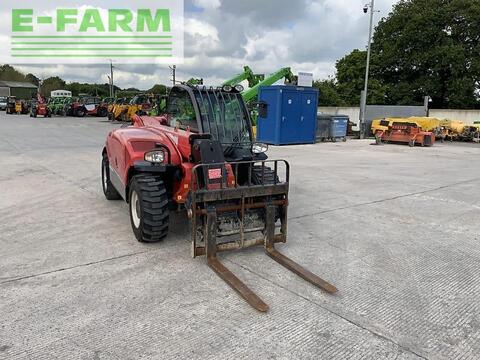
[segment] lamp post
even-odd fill
[[[363,139],[365,136],[366,108],[367,104],[368,90],[369,70],[370,66],[371,46],[372,41],[373,27],[374,14],[376,11],[374,10],[375,0],[371,0],[370,4],[366,3],[363,9],[365,15],[370,9],[370,20],[369,33],[367,53],[367,57],[365,77],[364,90],[361,98],[360,125],[360,139]]]
[[[109,78],[110,86],[110,97],[114,97],[114,77],[113,73],[114,65],[113,67],[113,62],[110,58],[110,74]]]
[[[172,81],[173,87],[176,83],[176,65],[175,65],[168,67],[171,69],[172,75]]]

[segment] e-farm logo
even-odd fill
[[[107,59],[125,63],[159,63],[168,64],[182,62],[183,58],[183,0],[119,1],[91,1],[87,4],[79,6],[72,0],[55,1],[54,7],[49,8],[48,4],[42,3],[42,8],[38,9],[16,3],[8,9],[11,20],[11,27],[8,35],[10,39],[10,53],[0,55],[0,63],[105,63]],[[27,4],[31,1],[19,0]]]

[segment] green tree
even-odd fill
[[[22,81],[20,82],[26,81],[25,76],[24,74],[17,70],[13,67],[7,64],[5,65],[1,65],[0,68],[0,80],[9,81]]]
[[[65,81],[57,76],[53,77],[50,77],[44,80],[41,84],[41,93],[43,96],[50,97],[51,91],[57,90],[61,90],[65,89]]]
[[[405,104],[422,103],[425,95],[432,96],[433,106],[442,108],[451,107],[471,108],[479,106],[480,64],[480,0],[401,0],[387,17],[381,20],[376,28],[372,50],[372,78],[387,86],[386,101],[393,104]]]
[[[163,95],[167,94],[167,88],[165,85],[159,84],[155,84],[152,88],[146,91],[148,93],[159,94]]]
[[[338,91],[337,82],[333,79],[329,79],[325,80],[318,80],[314,82],[313,86],[319,90],[319,101],[318,106],[344,106],[347,104],[343,100]]]
[[[359,106],[360,102],[360,95],[362,90],[364,90],[364,80],[366,68],[366,51],[361,51],[356,49],[336,62],[337,89],[340,96],[344,103],[350,106]],[[381,105],[387,102],[386,94],[388,91],[388,85],[382,84],[379,80],[372,77],[369,82],[368,103]],[[372,72],[375,65],[372,63]]]
[[[28,82],[37,86],[39,86],[40,82],[39,78],[38,78],[34,75],[32,73],[28,73],[25,77],[25,80]]]

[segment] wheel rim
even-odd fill
[[[107,170],[107,163],[105,160],[103,163],[102,181],[104,191],[106,191],[108,185]]]
[[[140,218],[140,205],[139,201],[138,196],[135,190],[133,190],[132,193],[131,197],[130,202],[131,215],[133,223],[135,227],[135,228],[139,228],[141,219]]]

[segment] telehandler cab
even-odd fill
[[[276,250],[274,244],[287,241],[287,214],[290,168],[286,160],[268,160],[266,155],[267,145],[252,142],[252,127],[249,113],[241,94],[243,87],[226,85],[221,88],[198,86],[177,85],[172,88],[166,101],[166,113],[156,117],[133,115],[133,125],[114,130],[108,135],[102,155],[102,179],[103,191],[107,199],[114,200],[124,198],[129,205],[131,225],[136,238],[142,242],[156,242],[167,236],[169,224],[169,209],[181,207],[186,209],[190,224],[193,257],[206,256],[208,265],[252,306],[259,311],[266,312],[269,307],[262,300],[216,258],[219,252],[262,245],[269,256],[279,263],[314,285],[330,293],[338,291],[335,287],[299,265]]]

